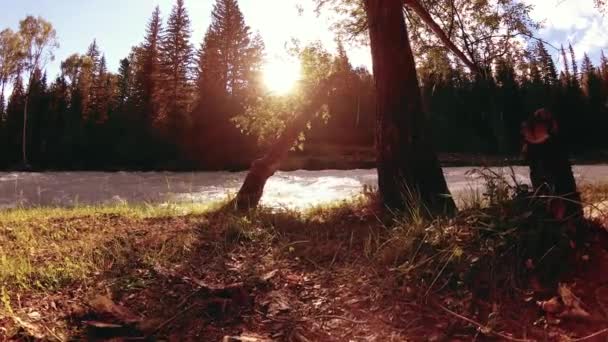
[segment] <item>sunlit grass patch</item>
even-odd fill
[[[146,221],[165,217],[172,219],[186,215],[204,214],[219,207],[222,203],[202,204],[140,205],[136,206],[122,205],[93,207],[13,209],[1,212],[0,217],[0,284],[6,287],[24,290],[52,290],[74,282],[88,282],[91,274],[117,269],[133,262],[152,264],[159,261],[178,260],[196,241],[196,234],[191,226],[175,230],[160,224]]]

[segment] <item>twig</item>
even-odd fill
[[[147,337],[149,337],[157,333],[174,321],[179,317],[186,313],[195,307],[199,305],[197,304],[193,304],[177,313],[173,316],[170,318],[166,320],[154,329]]]
[[[312,342],[302,334],[299,332],[297,331],[293,333],[293,338],[300,342]]]
[[[587,336],[575,339],[568,339],[569,342],[575,342],[586,341],[591,339],[602,335],[608,333],[608,328],[606,328],[604,329]]]
[[[297,241],[289,243],[281,247],[282,250],[295,245],[299,244],[310,243],[310,241],[308,240],[303,240],[301,241]]]
[[[319,316],[315,316],[312,318],[333,319],[337,319],[342,320],[353,323],[354,324],[364,324],[368,322],[364,321],[360,321],[351,319],[343,316],[335,315],[317,315]]]
[[[336,260],[340,250],[343,244],[343,242],[341,242],[337,248],[332,260],[328,268],[331,269],[333,266]]]
[[[520,339],[511,337],[502,333],[497,332],[486,326],[469,318],[459,314],[445,307],[440,304],[437,304],[441,309],[454,316],[469,323],[474,325],[481,330],[490,331],[488,332],[506,340],[518,342],[534,342],[534,340],[524,339]]]
[[[51,329],[45,325],[42,326],[54,337],[60,342],[62,342],[66,341],[65,339],[60,336],[59,336]]]

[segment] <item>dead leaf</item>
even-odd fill
[[[253,335],[245,334],[247,335],[235,336],[225,336],[222,340],[222,342],[269,342],[272,340],[258,335]]]
[[[35,321],[39,321],[41,318],[41,314],[39,312],[35,311],[27,314],[29,318]]]
[[[83,321],[84,324],[93,327],[101,329],[116,329],[121,328],[124,326],[117,324],[104,322],[94,321]]]
[[[270,271],[265,274],[260,278],[263,282],[267,282],[271,280],[274,276],[275,277],[278,272],[278,269],[277,269]]]
[[[557,316],[561,317],[587,319],[592,316],[583,308],[584,305],[580,299],[564,284],[560,284],[558,287],[558,292],[565,307],[564,311]]]
[[[285,295],[277,291],[269,292],[266,303],[268,307],[268,315],[271,317],[276,316],[283,312],[290,311],[291,307],[288,300]]]
[[[544,311],[548,313],[557,313],[562,311],[563,307],[563,306],[558,297],[554,297],[546,301],[540,301],[536,303],[541,307],[541,309]]]
[[[96,296],[93,300],[89,302],[89,305],[96,313],[104,315],[109,315],[118,321],[123,322],[129,324],[140,322],[141,318],[130,311],[130,310],[123,306],[115,304],[112,300],[105,296]]]
[[[44,329],[40,326],[36,324],[26,321],[16,316],[12,316],[13,319],[15,323],[19,326],[24,329],[27,334],[37,339],[43,339],[47,336],[43,333]]]

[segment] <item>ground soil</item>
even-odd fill
[[[447,290],[428,293],[410,287],[389,268],[383,268],[365,255],[371,231],[384,229],[352,214],[343,217],[342,223],[314,234],[277,217],[273,224],[280,238],[261,239],[233,236],[223,227],[208,228],[209,217],[192,216],[180,218],[129,220],[117,217],[108,219],[107,224],[129,225],[146,229],[199,229],[200,240],[190,259],[174,265],[153,266],[135,265],[129,269],[114,273],[93,275],[89,286],[76,284],[52,293],[25,295],[19,299],[20,308],[32,319],[28,322],[0,321],[0,338],[17,324],[22,324],[21,331],[5,340],[35,340],[36,336],[50,340],[62,340],[68,338],[58,333],[61,327],[72,334],[69,339],[114,340],[229,341],[480,341],[520,340],[539,341],[606,341],[608,337],[608,238],[598,227],[584,261],[576,262],[570,273],[561,280],[582,300],[592,317],[584,320],[550,317],[536,304],[555,295],[555,288],[527,290],[505,297],[498,303],[474,298],[465,299]],[[451,311],[450,307],[467,307],[464,311]],[[220,247],[217,241],[230,241]]]

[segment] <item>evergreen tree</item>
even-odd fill
[[[236,0],[217,0],[212,13],[212,22],[206,34],[199,53],[199,92],[203,93],[210,88],[214,88],[222,95],[231,97],[242,105],[247,98],[248,89],[255,88],[261,67],[264,46],[259,35],[253,35],[246,24],[242,13]]]
[[[162,36],[160,47],[160,54],[162,81],[162,92],[163,100],[159,124],[163,126],[168,137],[175,138],[179,135],[179,129],[185,126],[191,103],[191,70],[193,59],[193,51],[189,40],[191,35],[190,20],[183,0],[177,0],[168,19],[167,27]]]
[[[590,74],[594,72],[595,68],[592,63],[587,53],[584,53],[583,59],[581,64],[582,74],[583,76],[587,74]]]
[[[579,73],[578,66],[576,58],[575,53],[571,44],[569,44],[569,49],[571,58],[572,68],[572,74],[573,82],[577,83],[578,85]]]
[[[558,80],[557,77],[557,73],[555,65],[551,56],[542,42],[538,40],[536,48],[536,51],[542,79],[545,85],[546,86],[550,87],[556,84]]]
[[[264,46],[260,36],[252,34],[245,20],[236,0],[217,0],[212,12],[212,21],[206,33],[198,55],[197,104],[192,135],[199,134],[203,136],[199,146],[190,154],[199,156],[205,151],[205,157],[197,160],[208,167],[214,168],[225,162],[226,154],[211,152],[218,146],[226,146],[234,157],[235,163],[239,165],[248,164],[252,149],[242,149],[242,146],[252,146],[251,142],[246,143],[243,136],[232,121],[236,117],[244,112],[246,107],[254,103],[261,92],[260,75]]]
[[[132,101],[134,93],[134,88],[133,79],[134,77],[131,62],[128,58],[123,58],[120,62],[117,78],[117,104],[121,109],[126,107],[129,102]]]
[[[47,167],[59,168],[67,165],[70,160],[70,151],[73,147],[65,142],[66,136],[73,133],[71,129],[67,125],[68,121],[69,97],[69,88],[64,76],[59,76],[50,87],[49,92],[49,109],[48,126],[50,127],[47,138],[48,139],[47,156]]]
[[[571,77],[570,68],[570,64],[569,66],[567,55],[563,45],[562,45],[560,50],[563,62],[564,71],[565,75],[565,80],[568,82],[570,82]]]
[[[23,112],[25,105],[25,99],[26,95],[22,79],[19,75],[13,83],[13,89],[8,102],[6,110],[6,115],[7,119],[6,126],[6,145],[7,150],[5,156],[7,164],[9,165],[17,163],[19,159],[19,148],[22,142],[22,132]]]
[[[600,59],[600,68],[603,75],[606,74],[608,74],[608,59],[605,54],[603,49],[602,48]]]
[[[4,94],[2,93],[0,93],[0,125],[2,125],[4,123],[5,119],[5,103]]]
[[[160,50],[161,40],[163,33],[161,15],[158,5],[154,11],[151,18],[148,23],[145,40],[139,51],[142,66],[132,65],[128,66],[134,70],[136,86],[134,90],[133,100],[138,102],[144,123],[149,124],[159,119],[159,115],[161,102],[161,54]],[[136,53],[130,59],[132,64],[136,64]]]

